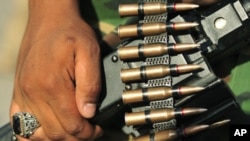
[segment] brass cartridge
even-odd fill
[[[205,130],[209,128],[209,125],[194,125],[196,126],[192,126],[179,130],[172,129],[160,131],[156,133],[151,133],[150,135],[146,135],[133,139],[133,141],[164,141],[173,141],[177,139],[178,137],[189,136],[195,134],[196,134]]]
[[[122,81],[122,82],[127,83],[142,81],[146,81],[150,79],[162,78],[169,75],[173,76],[191,72],[194,71],[200,70],[202,69],[199,65],[195,65],[193,64],[191,65],[157,65],[147,66],[143,66],[139,68],[123,69],[121,70],[120,74]]]
[[[189,29],[198,25],[198,23],[190,22],[178,22],[174,23],[170,22],[170,23],[157,22],[154,22],[150,23],[141,23],[130,25],[120,25],[118,28],[118,34],[120,38],[136,37],[145,36],[156,35],[161,34],[165,32],[177,31],[181,30],[185,30]]]
[[[154,44],[140,44],[137,46],[132,46],[120,47],[118,50],[118,54],[121,60],[127,60],[144,58],[149,57],[154,57],[161,56],[166,54],[170,54],[170,55],[174,54],[181,53],[195,49],[200,46],[197,44],[187,44],[189,43],[183,44],[168,44],[160,43],[156,43]]]
[[[162,100],[171,97],[177,98],[183,96],[193,94],[201,91],[205,89],[203,87],[189,86],[184,86],[176,88],[165,87],[163,86],[161,87],[143,88],[142,89],[130,90],[124,91],[122,95],[122,99],[124,104],[136,103],[137,102],[147,101]]]
[[[201,113],[207,111],[207,109],[199,108],[187,108],[179,109],[181,108],[171,109],[166,108],[164,109],[160,109],[148,110],[141,112],[125,113],[125,121],[127,125],[136,125],[149,124],[162,122],[167,121],[173,119],[177,117],[188,116]]]
[[[164,3],[154,2],[152,3],[142,3],[124,4],[120,4],[119,7],[119,14],[121,17],[128,16],[133,16],[140,15],[138,16],[151,15],[162,14],[168,12],[182,11],[194,9],[199,7],[200,6],[196,4],[184,3]]]

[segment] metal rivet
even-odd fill
[[[227,22],[224,18],[220,17],[216,19],[215,18],[214,26],[215,24],[215,28],[220,29],[222,29],[226,26]]]
[[[132,86],[128,84],[126,85],[125,86],[126,91],[127,90],[131,90],[132,88]]]
[[[118,61],[118,57],[115,55],[113,55],[111,59],[112,59],[113,62],[117,62]]]

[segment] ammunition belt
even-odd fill
[[[126,128],[132,126],[126,133],[132,133],[135,137],[134,141],[144,141],[173,140],[178,137],[185,137],[191,134],[197,133],[211,127],[215,121],[224,120],[214,125],[223,125],[229,121],[225,118],[232,118],[230,112],[239,109],[233,95],[224,82],[215,75],[207,59],[207,53],[208,51],[211,55],[216,48],[210,45],[211,40],[206,40],[210,37],[205,36],[204,32],[200,26],[200,19],[193,18],[185,15],[178,15],[170,16],[173,11],[173,2],[165,0],[138,0],[139,4],[123,5],[122,16],[139,14],[140,21],[132,25],[121,25],[118,29],[118,34],[123,41],[117,48],[117,51],[115,51],[104,58],[104,67],[106,84],[106,94],[104,94],[98,115],[95,120],[98,124],[106,122],[109,118],[114,117],[115,113],[122,113],[122,122]],[[175,10],[184,10],[191,11],[197,6],[190,4],[178,6],[176,3],[177,7]],[[155,7],[159,2],[161,6],[167,5],[163,13]],[[152,9],[156,10],[157,15],[153,13]],[[175,136],[166,136],[171,134]],[[167,13],[169,9],[171,13]]]

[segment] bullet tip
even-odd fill
[[[199,23],[195,22],[194,22],[190,24],[194,27],[199,25]]]
[[[198,110],[197,108],[197,112],[202,113],[207,111],[209,109],[203,108],[199,108]]]
[[[199,7],[200,6],[196,4],[186,3],[176,3],[175,6],[175,10],[178,11],[183,11],[188,10],[195,9]]]
[[[209,128],[209,125],[194,125],[196,126],[191,126],[184,129],[183,130],[183,135],[185,136],[192,135],[199,132],[203,131]]]
[[[194,115],[202,113],[207,111],[207,109],[203,108],[183,108],[181,112],[183,113],[180,113],[184,116]]]
[[[230,119],[226,119],[218,122],[216,122],[210,125],[210,129],[216,128],[227,124],[232,121]]]
[[[191,7],[195,9],[195,8],[199,8],[200,6],[196,4],[191,4]]]
[[[194,44],[194,47],[199,48],[200,46],[200,44]]]
[[[173,29],[176,30],[185,30],[195,27],[199,25],[199,23],[195,22],[176,22],[174,23],[173,24]]]
[[[193,64],[189,64],[185,65],[179,65],[178,68],[178,72],[181,73],[179,74],[192,72],[201,71],[205,69],[199,65]]]
[[[200,91],[204,90],[206,88],[202,87],[194,87],[195,90],[199,92]]]
[[[204,70],[204,68],[202,66],[198,65],[194,65],[194,67],[193,68],[197,70]]]
[[[201,47],[200,46],[200,44],[190,44],[189,47],[193,49]]]
[[[205,88],[204,87],[192,86],[183,86],[179,88],[180,93],[181,97],[183,95],[188,95],[192,94],[197,93],[204,90]]]

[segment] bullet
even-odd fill
[[[162,14],[168,12],[174,12],[190,10],[200,7],[196,4],[184,3],[168,3],[154,2],[152,3],[142,3],[124,4],[120,4],[118,10],[119,8],[119,14],[121,17],[130,16],[136,16],[153,15]]]
[[[123,60],[139,59],[143,59],[147,57],[154,57],[161,56],[167,54],[173,55],[174,54],[181,53],[195,49],[196,49],[200,46],[197,44],[186,43],[184,44],[171,44],[157,43],[155,44],[140,44],[137,46],[132,46],[120,47],[118,50],[118,54],[120,59]]]
[[[167,32],[177,31],[182,30],[186,30],[199,25],[197,24],[199,23],[191,22],[174,22],[176,23],[170,22],[166,23],[160,22],[153,22],[149,23],[141,23],[130,25],[122,25],[118,27],[118,34],[120,38],[134,37],[143,36],[157,35],[160,34]]]
[[[198,108],[186,108],[180,109],[182,108],[177,108],[175,109],[160,109],[148,110],[141,112],[125,113],[125,121],[127,125],[136,125],[149,124],[163,122],[168,121],[172,119],[177,118],[184,116],[189,116],[197,114],[199,114],[206,111],[208,109]]]
[[[185,137],[191,135],[193,135],[199,132],[204,131],[204,130],[209,128],[211,126],[207,125],[197,125],[195,126],[191,126],[186,128],[182,130],[181,131],[179,134],[185,136]]]
[[[190,64],[186,65],[161,65],[143,66],[138,68],[122,69],[120,73],[121,78],[123,83],[128,83],[142,81],[146,81],[150,79],[162,78],[169,75],[172,76],[178,76],[178,75],[192,72],[200,70],[202,70],[202,67],[198,65]]]
[[[172,129],[160,131],[156,133],[152,133],[149,135],[142,136],[137,138],[133,139],[133,141],[164,141],[173,141],[177,139],[179,137],[186,137],[200,132],[205,130],[209,128],[209,125],[195,125],[197,126],[192,126],[179,130]]]
[[[178,98],[184,96],[200,92],[200,91],[204,90],[204,87],[188,86],[184,86],[175,88],[165,87],[159,87],[145,88],[133,90],[128,90],[123,92],[122,97],[123,103],[125,104],[129,104],[138,102],[147,101],[161,100],[166,99],[170,97]]]
[[[213,129],[224,125],[229,123],[231,120],[230,119],[226,119],[218,122],[214,122],[216,123],[211,124],[209,129]]]

